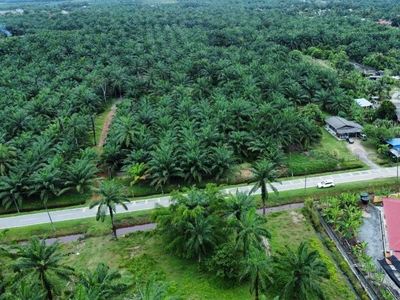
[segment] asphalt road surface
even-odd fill
[[[318,182],[328,179],[334,180],[335,184],[364,181],[376,179],[383,179],[397,176],[397,167],[384,168],[342,173],[339,174],[327,175],[316,177],[282,181],[282,185],[275,183],[274,186],[280,191],[284,191],[300,189],[315,189]],[[39,224],[49,223],[49,219],[46,212],[34,213],[11,217],[0,216],[0,229],[14,228]],[[59,210],[49,212],[54,222],[94,217],[96,216],[97,207],[90,209],[87,207],[79,208]],[[130,212],[153,209],[157,203],[167,207],[169,204],[169,196],[165,196],[142,200],[135,200],[128,204],[128,211]],[[235,193],[237,189],[249,192],[253,185],[239,187],[229,188],[224,190],[225,193]],[[118,206],[117,213],[121,213],[128,212]],[[254,194],[261,194],[259,190]],[[269,193],[272,190],[268,189]]]

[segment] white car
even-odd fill
[[[320,182],[317,185],[318,188],[321,188],[334,187],[335,185],[333,181],[334,180],[324,180]]]

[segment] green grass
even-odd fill
[[[198,267],[196,260],[188,260],[179,258],[165,250],[160,236],[154,231],[130,234],[116,242],[107,237],[88,238],[78,242],[68,243],[63,243],[63,251],[73,254],[68,256],[69,263],[76,268],[88,267],[93,268],[98,262],[107,262],[111,267],[123,270],[125,274],[133,274],[146,279],[154,272],[158,278],[171,283],[173,294],[184,299],[212,300],[217,299],[235,300],[254,299],[250,294],[247,283],[231,283],[217,278],[203,269]],[[322,287],[329,299],[355,299],[327,252],[324,248],[310,222],[301,215],[300,211],[285,211],[268,215],[266,226],[273,236],[270,240],[272,254],[284,250],[284,244],[295,249],[301,241],[310,241],[314,248],[321,252],[322,258],[328,265],[332,278],[322,283]],[[267,299],[272,299],[281,291],[273,284],[267,294]]]
[[[318,151],[326,151],[332,154],[336,153],[338,158],[346,161],[350,161],[356,159],[356,158],[352,152],[348,149],[345,141],[344,140],[340,141],[335,138],[323,128],[322,127],[322,131],[323,135],[321,140],[320,145],[316,146],[314,149]]]

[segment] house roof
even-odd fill
[[[390,140],[387,140],[386,143],[387,143],[393,147],[394,149],[399,150],[400,150],[400,138],[394,138]]]
[[[361,107],[372,107],[373,104],[371,102],[364,98],[360,98],[358,99],[354,99],[354,102],[355,100],[357,104]]]
[[[336,131],[337,132],[341,134],[352,133],[358,133],[362,131],[363,127],[359,124],[345,119],[337,116],[336,116],[326,119],[325,121],[328,125],[332,126]]]
[[[400,199],[386,198],[382,198],[383,202],[384,209],[386,222],[388,239],[389,245],[390,250],[395,251],[400,251],[400,218],[398,217],[400,214]]]

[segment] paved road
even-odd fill
[[[318,182],[325,179],[332,179],[337,184],[350,182],[354,182],[395,177],[397,176],[397,167],[392,167],[390,168],[385,168],[343,173],[309,178],[303,179],[287,180],[282,182],[282,185],[274,184],[279,191],[285,191],[299,189],[304,189],[306,184],[307,189],[311,188],[315,189]],[[36,213],[19,216],[9,217],[0,217],[0,229],[13,228],[39,224],[50,223],[47,214],[45,213]],[[96,207],[90,210],[87,206],[83,208],[79,208],[56,211],[51,211],[51,216],[54,222],[92,217],[95,217],[96,211]],[[164,197],[155,198],[144,200],[137,200],[127,204],[129,212],[153,209],[157,203],[165,206],[169,205],[169,196]],[[236,189],[243,191],[249,191],[252,186],[243,186],[238,188],[229,188],[224,190],[225,193],[235,193]],[[118,206],[117,213],[127,212],[119,207]],[[260,194],[260,190],[259,190],[254,194]]]

